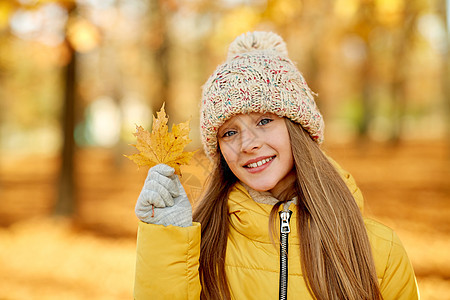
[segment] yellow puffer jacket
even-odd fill
[[[236,184],[229,196],[230,230],[228,240],[226,260],[226,271],[233,299],[279,299],[279,269],[280,265],[279,248],[274,246],[269,236],[268,227],[269,216],[272,206],[255,202],[241,184]],[[200,249],[200,224],[196,223],[186,228],[147,224],[140,221],[138,230],[136,274],[134,295],[136,299],[199,299],[201,290],[198,270]],[[391,229],[371,219],[364,219],[372,249],[382,295],[385,300],[419,299],[417,286],[412,266],[398,237]],[[293,205],[289,207],[293,212],[290,222],[288,272],[289,270],[287,299],[313,299],[308,291],[303,278],[300,264],[299,241],[297,233],[296,209]],[[363,198],[352,177],[348,173],[338,168],[362,210]]]

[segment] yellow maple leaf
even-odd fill
[[[188,164],[190,160],[196,151],[192,152],[183,152],[185,146],[191,142],[189,135],[190,128],[189,125],[189,120],[183,123],[177,124],[172,126],[172,131],[169,133],[167,124],[168,118],[165,112],[163,103],[161,110],[157,113],[157,117],[153,116],[152,133],[147,131],[141,126],[136,126],[137,131],[133,134],[137,137],[137,145],[131,145],[138,149],[140,153],[127,156],[125,156],[136,163],[139,167],[144,166],[152,167],[161,163],[167,164],[175,169],[175,173],[181,176],[180,166]]]

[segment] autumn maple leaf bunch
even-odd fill
[[[139,153],[125,156],[137,164],[139,167],[144,166],[152,167],[158,164],[163,163],[174,168],[176,174],[181,175],[180,166],[188,164],[190,160],[196,151],[192,152],[184,152],[185,146],[191,142],[189,135],[190,128],[189,125],[189,120],[183,123],[173,125],[170,133],[167,124],[168,118],[165,112],[164,103],[160,110],[157,114],[157,117],[153,116],[153,121],[151,133],[147,131],[141,126],[137,125],[135,135],[137,139],[136,145],[131,145],[138,149]]]

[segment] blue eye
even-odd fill
[[[258,125],[265,125],[273,121],[274,120],[267,118],[265,118],[261,120],[258,122]]]
[[[236,134],[238,132],[232,130],[225,132],[223,135],[223,137],[229,137]]]

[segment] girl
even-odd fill
[[[218,67],[203,87],[201,114],[201,132],[205,153],[215,164],[203,197],[192,217],[192,210],[183,188],[173,169],[163,164],[151,168],[136,205],[136,214],[140,220],[138,236],[135,293],[137,299],[419,299],[413,270],[401,242],[392,230],[375,221],[361,217],[363,198],[351,176],[321,151],[319,145],[323,139],[323,119],[314,101],[312,93],[292,61],[288,59],[285,42],[275,33],[254,32],[239,36],[230,46],[228,60]]]

